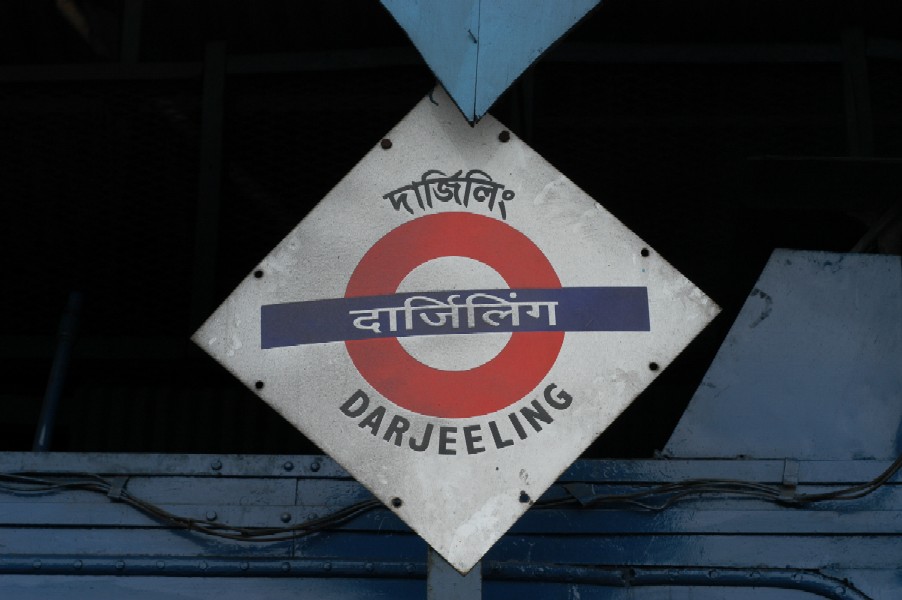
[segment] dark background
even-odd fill
[[[305,453],[318,450],[187,338],[255,265],[431,87],[435,80],[401,29],[376,0],[187,2],[179,0],[1,0],[0,13],[0,184],[3,275],[0,336],[0,450],[30,450],[51,368],[59,325],[71,291],[83,293],[77,340],[63,388],[52,450],[78,451]],[[899,203],[902,174],[902,12],[898,3],[770,0],[610,0],[591,14],[522,76],[490,111],[645,240],[724,308],[724,312],[586,453],[590,457],[647,457],[663,446],[774,247],[899,253],[899,222],[885,219]]]

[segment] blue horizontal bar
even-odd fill
[[[647,287],[569,287],[549,289],[473,290],[408,293],[379,296],[343,298],[265,305],[261,306],[261,349],[342,341],[425,335],[453,335],[498,332],[575,331],[650,331]],[[512,309],[518,313],[518,319],[497,314]]]

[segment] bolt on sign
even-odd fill
[[[462,120],[450,98],[439,89],[419,103],[259,264],[195,334],[193,340],[345,468],[461,572],[466,572],[717,313],[716,305],[627,228],[489,115],[472,128]]]

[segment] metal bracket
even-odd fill
[[[120,476],[118,477],[114,477],[111,481],[111,486],[107,494],[109,498],[116,502],[121,501],[124,489],[129,479],[129,476]]]
[[[482,562],[477,563],[466,575],[462,575],[457,571],[440,555],[430,547],[428,551],[427,574],[427,600],[478,600],[482,598]]]
[[[792,459],[785,459],[784,464],[783,475],[781,485],[780,499],[786,501],[790,501],[794,499],[796,494],[799,478],[799,461]]]
[[[572,497],[578,501],[580,505],[584,507],[590,504],[596,495],[592,486],[585,483],[576,482],[574,483],[565,484],[562,486]]]

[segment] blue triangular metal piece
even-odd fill
[[[473,122],[481,118],[514,80],[560,37],[591,10],[601,0],[380,0],[405,30],[429,66],[469,121]]]

